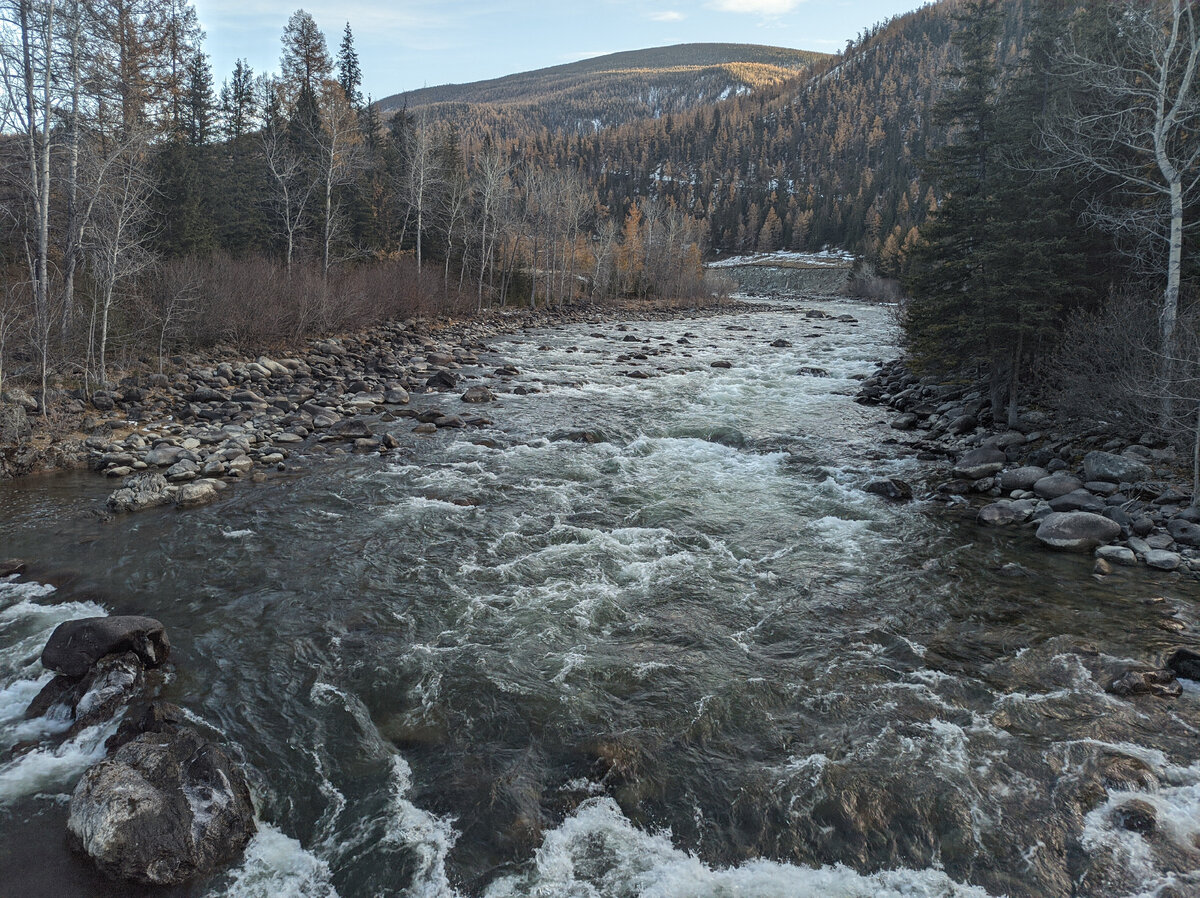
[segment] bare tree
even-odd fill
[[[350,182],[361,167],[361,155],[362,135],[357,111],[346,97],[340,85],[335,81],[327,81],[322,84],[318,107],[319,118],[310,137],[319,154],[319,182],[323,207],[322,240],[322,275],[327,278],[333,260],[332,251],[344,221],[337,203],[335,193],[338,188]]]
[[[619,243],[619,230],[615,221],[610,217],[605,217],[601,223],[595,236],[593,252],[594,263],[592,277],[592,296],[604,295],[615,291],[617,280],[617,251]]]
[[[580,235],[586,219],[594,204],[590,189],[578,172],[572,170],[564,173],[560,198],[560,209],[563,233],[564,251],[563,282],[565,289],[560,289],[560,295],[570,300],[576,294],[575,279]]]
[[[194,311],[204,280],[198,260],[194,256],[165,267],[156,283],[155,309],[158,333],[158,363],[159,373],[163,372],[166,349],[168,341],[178,340],[184,331],[181,327]]]
[[[24,322],[25,314],[23,299],[21,292],[17,285],[11,284],[5,284],[0,289],[0,395],[3,394],[4,381],[6,376],[6,353],[10,341]]]
[[[107,380],[107,351],[111,313],[122,289],[154,261],[151,250],[153,181],[147,169],[146,134],[130,136],[109,154],[101,156],[93,144],[85,156],[84,165],[105,172],[104,176],[92,179],[98,186],[84,240],[94,285],[93,326],[99,329],[95,354],[95,374],[101,384]]]
[[[43,415],[47,413],[47,389],[50,337],[52,329],[50,272],[51,159],[54,140],[53,121],[56,113],[54,83],[54,44],[58,10],[53,0],[4,0],[0,7],[0,26],[4,33],[0,43],[0,76],[3,80],[3,120],[21,134],[22,154],[16,179],[23,202],[20,212],[25,238],[25,253],[32,296],[36,340],[40,359],[41,406]]]
[[[262,132],[262,143],[265,162],[273,182],[271,204],[278,218],[285,246],[285,264],[287,271],[291,271],[299,237],[307,225],[309,202],[317,185],[309,176],[303,161],[290,145],[285,136],[279,128],[269,127]]]
[[[474,178],[479,214],[478,224],[480,231],[480,259],[478,283],[478,305],[482,308],[484,280],[490,276],[494,284],[495,250],[507,195],[510,168],[501,152],[494,148],[489,148],[476,157]]]
[[[1097,178],[1114,179],[1125,194],[1120,205],[1095,206],[1097,220],[1115,230],[1131,230],[1166,251],[1163,267],[1166,281],[1159,312],[1159,350],[1165,366],[1169,365],[1178,316],[1185,210],[1195,205],[1200,188],[1200,87],[1197,70],[1200,65],[1200,41],[1192,0],[1121,1],[1105,5],[1102,34],[1089,45],[1077,36],[1069,36],[1058,66],[1072,87],[1043,135],[1047,148],[1064,164]],[[1171,374],[1163,368],[1164,386]]]
[[[400,192],[406,208],[402,229],[401,244],[410,221],[414,225],[417,268],[421,270],[423,259],[423,237],[444,181],[439,155],[435,129],[422,114],[413,125],[404,147],[404,167]]]
[[[471,195],[470,184],[460,172],[447,172],[442,193],[442,219],[445,225],[446,245],[444,265],[444,288],[448,289],[449,281],[449,268],[453,251],[455,237],[461,225],[463,230],[462,238],[463,242],[461,263],[465,267],[467,251],[467,241],[465,224],[470,205]],[[460,275],[460,290],[462,280]]]

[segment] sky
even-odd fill
[[[840,50],[865,27],[923,5],[922,0],[590,0],[298,0],[195,0],[217,86],[228,77],[237,58],[246,58],[255,73],[278,70],[282,30],[301,2],[325,34],[331,54],[336,54],[347,20],[351,26],[364,77],[363,92],[376,99],[425,86],[475,81],[555,65],[613,52],[694,42],[752,43],[826,52]]]

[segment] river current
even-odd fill
[[[858,380],[894,351],[887,309],[836,302],[806,304],[858,322],[806,319],[799,308],[665,322],[568,326],[493,340],[477,370],[501,399],[485,409],[495,427],[414,437],[408,418],[391,423],[404,448],[386,456],[311,454],[294,475],[234,488],[203,510],[152,510],[103,524],[91,513],[113,484],[82,473],[0,485],[0,555],[30,559],[30,578],[0,581],[0,893],[26,896],[139,895],[104,882],[65,847],[66,798],[112,728],[94,728],[60,745],[67,722],[21,716],[47,678],[36,658],[55,625],[74,616],[145,612],[165,622],[175,663],[162,693],[239,754],[251,770],[261,825],[241,864],[215,880],[151,894],[274,898],[508,896],[591,898],[759,896],[1186,896],[1200,894],[1200,689],[1188,681],[1180,699],[1119,698],[1103,691],[1112,676],[1196,640],[1195,587],[1131,571],[1093,579],[1090,559],[1037,551],[1028,535],[989,532],[925,502],[894,506],[861,488],[882,474],[921,483],[937,473],[890,443],[884,413],[852,403]],[[1135,800],[1150,806],[1154,826],[1128,829],[1123,809]],[[453,395],[414,396],[414,405],[460,405]],[[9,759],[13,744],[40,737],[43,747]],[[505,363],[522,372],[502,383],[490,372]]]

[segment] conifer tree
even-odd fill
[[[363,100],[361,90],[362,75],[357,53],[354,46],[353,36],[349,22],[347,22],[339,49],[337,59],[338,81],[347,99],[355,109],[361,108]]]
[[[925,172],[934,180],[945,198],[921,233],[922,238],[910,255],[907,288],[911,297],[904,323],[908,343],[920,363],[951,369],[993,354],[990,301],[994,298],[994,277],[987,247],[994,235],[995,183],[998,166],[995,99],[998,71],[995,55],[1001,25],[996,0],[969,0],[959,17],[961,26],[953,38],[962,55],[961,64],[950,72],[960,83],[943,97],[935,110],[936,121],[953,129],[953,140],[929,158]]]
[[[226,140],[235,141],[252,129],[256,106],[254,94],[254,78],[252,70],[244,59],[238,59],[230,80],[223,85],[220,96],[220,106]]]
[[[188,83],[185,97],[186,137],[189,144],[194,147],[199,147],[208,143],[212,136],[213,114],[216,104],[213,96],[212,73],[206,54],[197,51],[188,66]]]

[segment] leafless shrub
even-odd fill
[[[705,291],[719,303],[727,301],[731,295],[737,291],[738,285],[732,276],[710,269],[705,272],[703,282]]]
[[[169,346],[200,348],[225,343],[248,349],[296,341],[312,335],[357,329],[398,317],[466,314],[474,307],[476,297],[446,288],[438,270],[417,271],[413,258],[401,257],[338,270],[326,280],[319,265],[303,266],[294,262],[291,268],[262,257],[239,259],[219,255],[201,258],[174,260],[161,266],[151,292],[157,328],[153,336],[160,354]]]
[[[851,278],[846,288],[851,296],[872,302],[884,304],[899,304],[903,297],[903,290],[898,279],[883,277],[875,274],[861,273]]]
[[[1194,448],[1200,401],[1200,302],[1184,303],[1167,367],[1172,373],[1170,381],[1164,384],[1157,298],[1127,293],[1115,295],[1099,310],[1077,313],[1066,325],[1060,347],[1049,368],[1048,395],[1062,416],[1113,427],[1134,438],[1148,432],[1185,450]],[[1169,418],[1162,419],[1163,399],[1169,399],[1173,412]]]

